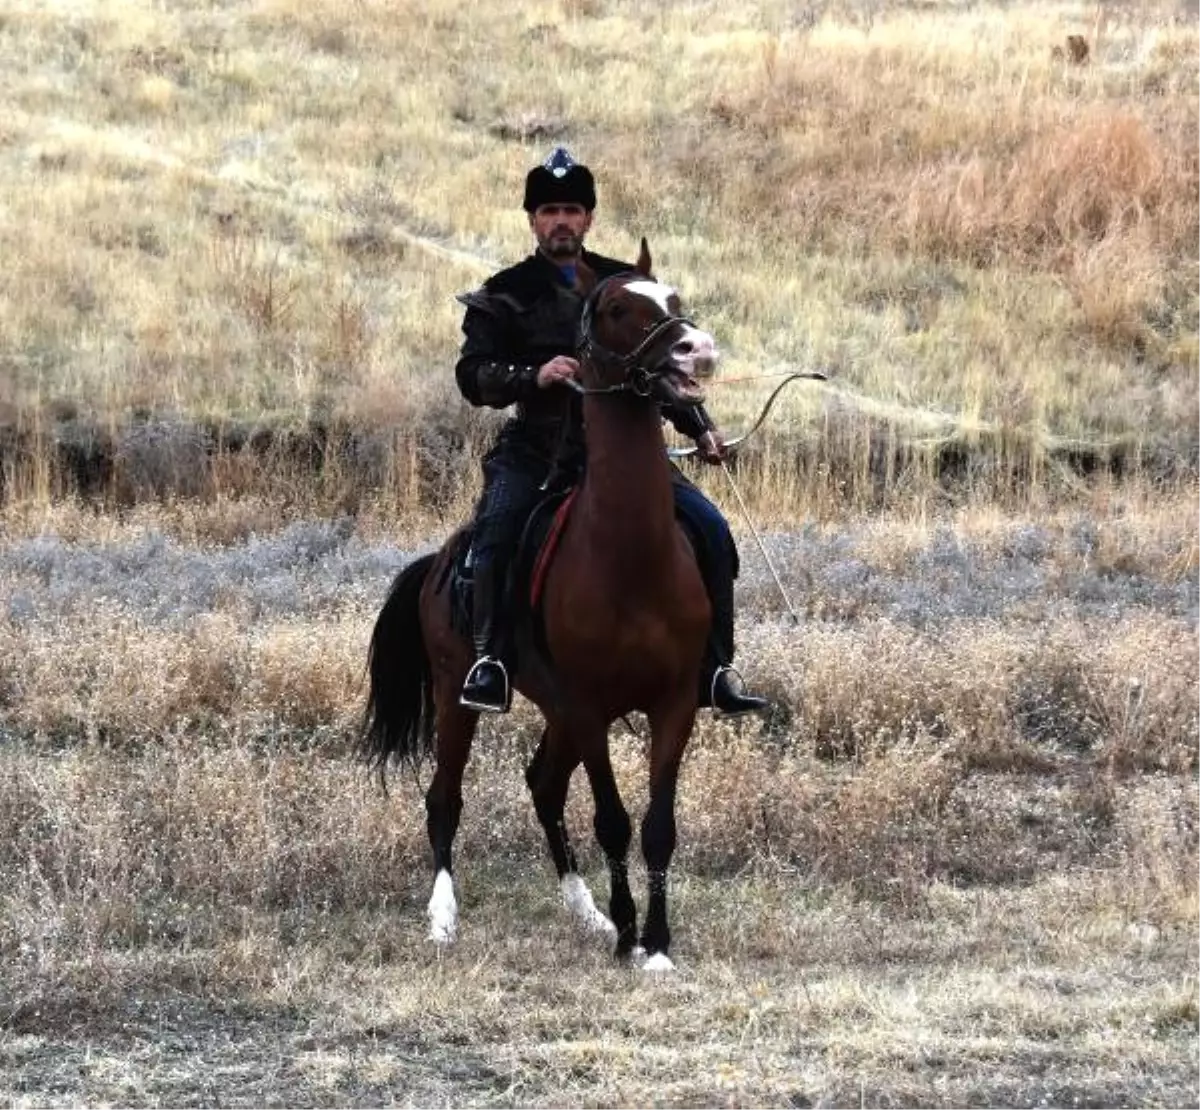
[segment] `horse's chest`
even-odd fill
[[[691,657],[701,654],[707,630],[706,614],[683,594],[677,598],[645,600],[611,598],[586,620],[569,621],[552,636],[551,654],[569,653],[585,664],[590,673],[614,676],[636,674],[652,680],[673,674],[681,667],[691,667]]]

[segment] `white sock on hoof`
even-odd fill
[[[447,870],[440,870],[436,877],[433,891],[428,906],[428,913],[430,924],[428,938],[438,944],[452,944],[456,938],[458,914],[452,876]]]
[[[596,906],[591,893],[586,884],[577,873],[569,873],[563,876],[560,885],[564,903],[578,923],[589,933],[602,936],[614,942],[618,933],[616,927]]]
[[[648,972],[670,972],[675,970],[675,965],[665,953],[659,952],[648,957],[642,965],[642,970]]]

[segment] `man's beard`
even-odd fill
[[[556,229],[548,235],[539,240],[539,246],[543,253],[553,260],[573,259],[578,257],[582,249],[583,235],[576,235],[562,229]]]

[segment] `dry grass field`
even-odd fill
[[[1200,284],[1199,34],[1194,3],[869,2],[545,0],[519,6],[426,0],[9,1],[0,12],[0,740],[0,1101],[9,1105],[1194,1106],[1200,1098],[1198,1007]],[[628,256],[641,235],[725,355],[709,407],[731,434],[752,421],[782,370],[823,368],[830,383],[791,386],[739,458],[735,475],[802,622],[795,627],[720,473],[697,476],[732,518],[743,556],[738,591],[740,661],[777,707],[764,721],[699,723],[684,768],[672,889],[675,975],[643,975],[571,930],[522,779],[538,723],[527,703],[480,728],[457,853],[463,926],[451,951],[424,941],[430,879],[422,796],[430,768],[395,770],[385,795],[354,755],[369,631],[392,576],[461,519],[475,499],[479,454],[500,417],[469,410],[452,385],[461,292],[528,249],[519,196],[523,173],[562,141],[599,174],[596,250]],[[631,813],[645,805],[645,764],[637,719],[614,730],[615,766]],[[585,786],[573,784],[568,816],[593,890],[606,893]]]

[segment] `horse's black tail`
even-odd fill
[[[436,555],[431,553],[408,564],[395,579],[375,624],[368,657],[369,692],[360,741],[360,751],[384,781],[389,760],[417,762],[433,750],[434,718],[431,663],[422,636],[419,614],[420,591]]]

